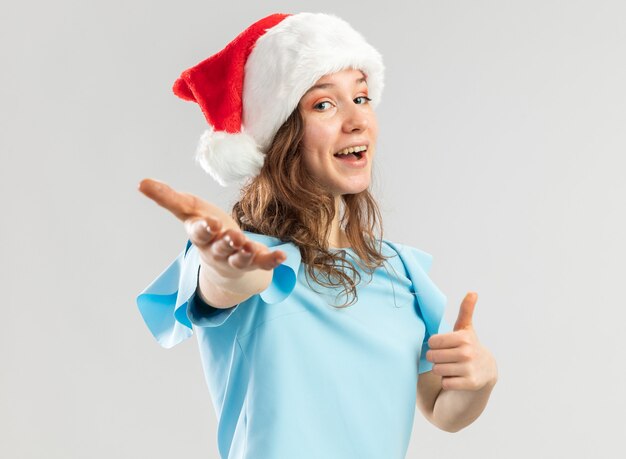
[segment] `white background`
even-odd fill
[[[216,421],[193,339],[166,352],[152,339],[135,306],[135,297],[185,246],[183,226],[135,190],[140,179],[151,176],[229,208],[238,190],[221,188],[193,162],[193,152],[206,122],[197,105],[176,99],[170,88],[180,72],[216,52],[250,24],[273,12],[321,11],[334,13],[347,20],[382,52],[387,69],[385,90],[379,110],[380,131],[374,189],[384,214],[385,237],[423,249],[435,256],[431,276],[448,298],[447,320],[453,324],[463,295],[472,289],[480,294],[474,318],[480,340],[495,354],[501,376],[486,410],[475,423],[454,435],[438,430],[417,413],[408,457],[489,458],[618,457],[624,433],[624,299],[626,122],[626,3],[619,1],[513,1],[309,2],[109,1],[14,2],[3,6],[0,18],[0,154],[2,325],[0,335],[0,456],[4,458],[216,458]]]

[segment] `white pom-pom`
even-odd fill
[[[201,136],[196,153],[196,160],[206,172],[210,174],[220,185],[225,186],[241,182],[246,179],[258,175],[264,162],[264,157],[253,138],[244,132],[232,134],[220,131],[215,131],[211,126]]]

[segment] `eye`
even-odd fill
[[[367,102],[365,101],[370,102],[371,100],[369,97],[365,96],[360,96],[354,99],[355,103],[360,104],[364,104]],[[359,103],[358,101],[360,100],[363,99],[364,101]]]
[[[324,101],[320,102],[314,106],[314,109],[320,111],[324,111],[325,109],[323,108],[324,104],[328,104],[328,107],[332,106],[331,102],[327,101]]]

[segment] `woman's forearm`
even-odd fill
[[[241,277],[235,279],[222,277],[208,266],[201,262],[201,264],[198,281],[199,294],[204,301],[214,307],[223,309],[231,307],[240,303],[246,300],[252,296],[265,290],[272,280],[273,270],[268,270],[258,269],[244,273]]]

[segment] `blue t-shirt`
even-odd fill
[[[430,370],[432,366],[425,358],[429,335],[450,331],[442,316],[446,299],[426,275],[433,257],[420,250],[384,241],[382,254],[394,256],[370,276],[353,263],[363,278],[357,288],[359,302],[342,309],[346,296],[336,296],[340,290],[326,288],[309,279],[297,246],[268,236],[246,233],[249,238],[286,253],[288,259],[275,270],[271,284],[265,291],[232,308],[218,309],[206,305],[196,294],[199,259],[197,249],[189,243],[184,251],[138,298],[138,306],[148,326],[161,345],[168,348],[196,333],[205,376],[218,420],[218,448],[222,459],[259,459],[274,458],[327,459],[404,458],[412,430],[418,374]],[[348,261],[357,255],[347,248],[344,255]]]

